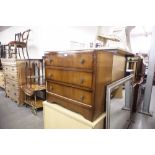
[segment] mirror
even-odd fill
[[[130,121],[129,123],[130,117],[130,111],[125,104],[125,102],[127,90],[126,90],[124,85],[122,86],[120,86],[111,93],[110,111],[110,129],[127,129],[129,125]]]

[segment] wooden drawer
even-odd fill
[[[4,73],[5,72],[9,72],[9,66],[3,66]]]
[[[7,96],[11,96],[11,92],[10,88],[6,86],[5,90],[6,88],[6,92]]]
[[[84,103],[90,105],[92,104],[92,93],[88,91],[86,91],[79,89],[66,86],[53,83],[49,82],[47,82],[47,90],[48,92],[52,92],[52,93],[60,95],[64,97],[69,98],[73,100],[77,100],[76,101]]]
[[[19,92],[18,91],[14,91],[11,93],[11,97],[13,100],[18,102],[19,100]]]
[[[15,66],[4,66],[3,68],[6,74],[7,73],[17,73],[17,67]]]
[[[20,91],[17,87],[13,87],[8,85],[6,85],[6,90],[7,96],[14,100],[15,101],[17,101],[18,103],[20,95]]]
[[[5,77],[9,79],[18,81],[18,74],[16,73],[5,73]]]
[[[0,78],[4,78],[4,73],[2,72],[0,72]]]
[[[0,81],[4,80],[4,76],[0,76]]]
[[[93,65],[93,53],[91,52],[89,52],[84,53],[76,53],[78,54],[70,53],[51,53],[48,55],[46,55],[45,62],[46,66],[55,66],[64,67],[79,68],[92,69]]]
[[[19,85],[18,82],[8,79],[6,79],[6,87],[8,87],[13,90],[18,89],[19,89]]]
[[[9,72],[12,73],[17,73],[17,67],[13,66],[10,66],[9,68]]]
[[[74,84],[80,86],[91,88],[92,88],[92,73],[90,72],[73,71],[69,70],[61,70],[46,68],[45,73],[46,71],[46,79],[62,82],[68,83],[70,84]]]
[[[3,88],[5,88],[5,84],[4,83],[0,83],[0,87]]]

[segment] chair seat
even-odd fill
[[[12,41],[7,44],[10,46],[16,46],[18,48],[22,48],[26,47],[26,43],[24,42],[14,41]]]

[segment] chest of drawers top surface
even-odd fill
[[[47,84],[47,100],[50,102],[55,102],[69,109],[79,113],[89,120],[93,121],[95,119],[104,112],[105,106],[105,97],[106,85],[123,77],[125,69],[125,54],[120,53],[116,50],[112,51],[95,50],[91,51],[77,51],[69,52],[71,51],[61,52],[52,52],[46,53],[45,58],[45,73]]]

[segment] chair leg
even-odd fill
[[[21,49],[17,48],[20,59],[21,59],[20,50]]]
[[[29,53],[28,55],[27,45],[26,48],[27,57],[29,60]]]
[[[18,46],[14,45],[14,51],[16,60],[17,58],[17,47]]]
[[[23,57],[25,60],[24,52],[23,48],[22,49]]]

